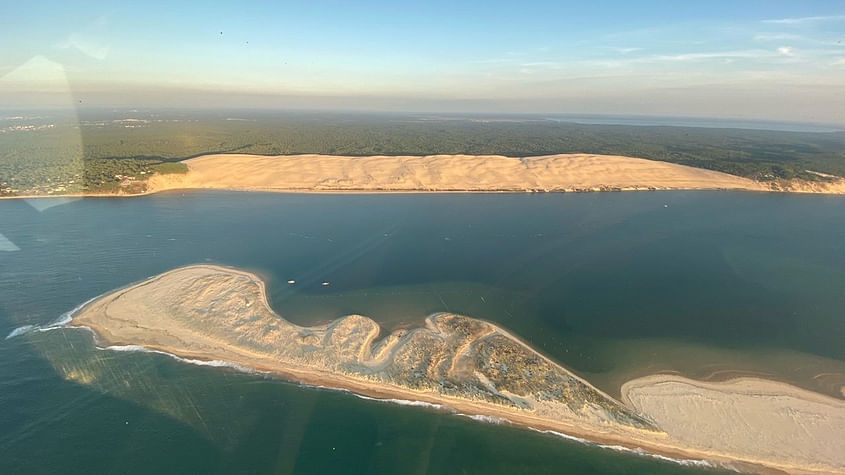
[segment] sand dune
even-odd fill
[[[705,383],[672,376],[654,376],[630,381],[622,387],[624,405],[529,347],[505,330],[489,322],[452,314],[436,314],[427,318],[424,327],[400,330],[380,338],[380,326],[369,318],[354,314],[316,327],[299,327],[280,317],[268,305],[263,282],[253,274],[220,266],[200,265],[176,269],[90,301],[73,316],[71,325],[92,328],[100,345],[137,345],[187,358],[222,361],[269,372],[289,380],[352,391],[367,396],[427,402],[451,408],[463,414],[505,420],[523,426],[569,434],[604,444],[625,446],[674,457],[714,461],[733,468],[765,472],[772,469],[798,473],[845,473],[845,402],[780,383],[757,379],[745,379],[724,383]]]
[[[382,156],[357,157],[322,155],[267,156],[236,154],[215,154],[202,156],[185,161],[190,170],[186,175],[161,175],[152,177],[148,183],[150,192],[172,189],[219,189],[281,191],[599,191],[603,190],[700,189],[765,190],[764,186],[752,180],[719,172],[658,161],[619,156],[580,154],[567,154],[518,158],[495,155],[483,156],[466,155]]]

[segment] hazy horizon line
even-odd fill
[[[174,105],[158,106],[92,105],[82,103],[69,107],[45,106],[16,107],[0,106],[0,111],[7,114],[27,112],[77,114],[104,112],[119,113],[137,112],[142,113],[161,112],[184,113],[254,113],[260,116],[274,114],[293,116],[297,115],[326,116],[361,116],[413,118],[434,120],[441,118],[452,120],[477,120],[518,119],[534,121],[557,121],[587,125],[628,125],[633,126],[747,129],[799,132],[845,132],[845,123],[812,120],[696,115],[647,113],[541,112],[485,111],[463,110],[408,110],[361,108],[299,108],[275,106],[235,106],[199,105],[185,106]],[[687,122],[674,124],[669,121]],[[235,117],[229,120],[247,119]],[[653,123],[630,123],[638,121]],[[264,117],[254,117],[259,120]]]

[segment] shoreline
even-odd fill
[[[104,342],[102,338],[103,330],[91,323],[77,324],[70,322],[67,327],[91,330],[97,348],[109,351],[111,346],[119,347],[138,346],[151,352],[169,356],[179,360],[210,361],[222,361],[233,370],[242,372],[241,368],[272,376],[291,383],[324,390],[344,392],[382,402],[388,402],[392,399],[430,404],[432,410],[443,410],[468,417],[477,416],[493,417],[511,425],[544,433],[559,432],[569,437],[580,438],[589,443],[623,447],[632,451],[641,450],[645,444],[612,434],[585,430],[581,427],[558,422],[553,422],[503,409],[497,411],[472,401],[408,390],[397,386],[385,386],[381,387],[365,384],[357,380],[333,374],[319,373],[315,375],[312,369],[289,368],[282,369],[278,367],[253,364],[248,366],[224,360],[210,359],[203,353],[180,352],[176,353],[166,347],[150,345],[134,345],[128,342],[112,341]],[[656,454],[684,460],[709,463],[713,461],[729,464],[735,461],[704,454],[666,447],[654,452]]]
[[[585,154],[564,154],[523,157],[508,157],[497,155],[364,156],[360,157],[308,154],[295,155],[208,154],[181,161],[190,169],[184,174],[153,175],[146,181],[148,189],[141,193],[72,193],[68,194],[0,196],[5,199],[100,197],[133,197],[149,195],[165,191],[216,190],[294,193],[546,193],[706,190],[817,194],[845,194],[845,179],[826,183],[795,180],[784,182],[762,182],[721,172],[671,163],[624,156]]]
[[[85,327],[92,331],[98,347],[133,345],[183,358],[222,361],[247,368],[268,373],[285,380],[382,399],[402,399],[440,405],[467,416],[484,416],[498,418],[517,426],[542,431],[549,431],[585,439],[592,443],[621,446],[634,451],[641,450],[678,459],[712,461],[725,466],[761,472],[771,469],[813,473],[829,471],[837,467],[826,466],[821,468],[746,457],[732,457],[718,451],[683,446],[662,432],[636,430],[632,428],[571,419],[551,420],[520,409],[438,393],[416,390],[379,381],[368,380],[342,373],[324,371],[307,366],[298,366],[287,361],[274,363],[252,350],[233,347],[218,351],[218,355],[186,348],[176,349],[165,344],[141,343],[112,334],[115,329],[106,328],[87,316],[88,311],[111,301],[117,301],[135,290],[190,269],[217,272],[245,277],[258,286],[261,304],[272,312],[267,303],[265,282],[252,273],[220,266],[204,264],[185,268],[179,268],[105,294],[79,307],[72,315],[68,326],[76,328]],[[635,380],[641,386],[678,378],[670,375],[656,375]],[[533,352],[528,344],[490,323],[496,332],[500,332]],[[631,386],[635,382],[628,382],[622,389],[624,402]],[[371,331],[366,338],[371,342],[377,335]],[[228,355],[241,359],[237,361],[224,357]],[[340,319],[324,327],[331,328]],[[295,327],[308,330],[317,327]],[[701,383],[715,385],[726,383]],[[822,399],[829,396],[817,395]],[[839,469],[845,473],[845,466]],[[386,337],[377,344],[386,341]]]
[[[683,191],[762,193],[775,193],[813,195],[838,195],[843,194],[838,192],[829,193],[805,191],[762,190],[734,188],[665,188],[643,187],[620,189],[574,189],[547,191],[539,190],[486,189],[482,190],[461,189],[439,190],[404,190],[382,189],[353,189],[321,190],[298,188],[285,189],[281,188],[169,188],[139,193],[93,193],[89,194],[81,193],[58,195],[26,195],[0,196],[0,200],[31,199],[71,199],[94,198],[135,198],[170,193],[188,193],[210,191],[218,191],[244,193],[310,194],[321,195],[405,195],[428,194],[492,194],[496,195],[505,194],[566,194],[599,193],[658,192]]]

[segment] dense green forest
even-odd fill
[[[42,129],[17,131],[0,124],[0,193],[11,194],[87,191],[105,191],[134,180],[141,181],[154,172],[169,173],[185,172],[185,166],[174,162],[206,153],[229,152],[264,154],[288,154],[309,153],[355,155],[496,154],[512,156],[527,156],[560,153],[587,153],[628,155],[722,171],[763,181],[796,178],[811,180],[828,179],[817,173],[845,176],[845,133],[791,132],[758,130],[657,126],[588,125],[550,120],[522,118],[496,119],[374,115],[240,113],[236,115],[221,113],[173,113],[169,114],[150,113],[90,115],[72,119],[58,118]],[[42,125],[51,119],[39,116]]]

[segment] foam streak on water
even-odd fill
[[[543,430],[532,428],[530,429],[534,431],[545,434],[553,435],[568,440],[587,445],[596,446],[596,447],[648,457],[685,466],[692,466],[712,468],[720,467],[723,468],[731,468],[729,467],[723,467],[707,460],[673,458],[649,452],[639,448],[634,449],[622,446],[593,443],[585,439],[552,430]]]
[[[60,328],[63,328],[72,321],[73,315],[89,303],[100,297],[99,295],[85,301],[81,304],[68,311],[63,313],[54,321],[44,326],[31,324],[27,325],[24,325],[13,330],[6,336],[5,340],[7,340],[34,332],[44,332]]]
[[[13,330],[5,337],[5,341],[16,337],[22,335],[29,333],[37,329],[38,327],[34,325],[24,325]]]
[[[353,393],[352,394],[361,399],[396,404],[405,406],[424,407],[441,410],[447,410],[451,412],[453,411],[444,405],[420,401],[409,400],[390,398],[375,398]]]
[[[691,466],[713,468],[722,466],[706,460],[684,459],[674,458],[648,452],[638,448],[634,449],[622,446],[593,443],[585,439],[552,430],[529,429],[545,434],[549,434],[582,444],[622,452],[648,457],[685,466]],[[409,406],[424,407],[455,412],[446,406],[421,401],[387,398],[376,398],[350,393],[361,399]],[[456,412],[456,415],[469,418],[476,421],[491,424],[510,424],[509,420],[498,417],[483,415],[470,415]],[[337,389],[317,386],[322,389]]]
[[[253,374],[266,374],[266,372],[246,367],[233,363],[220,360],[202,360],[185,358],[163,351],[151,349],[137,345],[113,345],[101,348],[97,346],[97,349],[106,351],[129,352],[133,352],[152,353],[164,355],[181,362],[200,366],[223,367],[230,368],[241,372]]]
[[[473,420],[486,423],[498,425],[503,424],[508,424],[511,422],[506,419],[498,417],[493,416],[481,415],[470,415],[461,413],[457,413],[458,416],[466,417]]]

